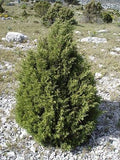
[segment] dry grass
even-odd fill
[[[13,31],[20,32],[27,35],[29,38],[29,39],[33,40],[39,37],[39,36],[43,36],[47,34],[47,29],[42,24],[40,18],[36,16],[33,10],[30,10],[30,6],[27,6],[27,10],[26,8],[28,15],[28,17],[23,17],[22,14],[23,10],[20,5],[15,5],[17,6],[4,6],[5,10],[6,10],[8,15],[13,19],[9,20],[1,20],[0,18],[0,27],[1,25],[0,34],[0,39],[6,35],[8,31]]]
[[[120,75],[119,73],[120,67],[119,63],[120,59],[120,54],[117,56],[110,55],[110,51],[111,51],[116,47],[120,47],[119,41],[118,41],[120,38],[120,32],[119,34],[120,27],[114,23],[110,24],[92,24],[86,23],[88,24],[82,24],[81,26],[77,26],[75,30],[82,32],[79,35],[75,34],[75,38],[77,42],[78,50],[78,52],[84,54],[87,58],[89,61],[89,56],[94,56],[95,58],[95,60],[91,61],[90,62],[94,71],[95,72],[102,71],[100,72],[105,72],[109,74],[111,72],[118,72],[119,77],[120,79]],[[107,39],[107,43],[106,44],[102,43],[101,44],[87,43],[79,42],[80,39],[90,36],[90,34],[93,34],[93,36],[98,37],[105,38]],[[98,33],[96,32],[100,30],[106,30],[109,32],[103,33]],[[103,65],[103,68],[99,68],[99,64]]]

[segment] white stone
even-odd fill
[[[16,154],[12,151],[10,152],[8,152],[7,155],[9,157],[14,157],[15,155]]]
[[[110,54],[113,55],[118,55],[118,53],[113,51],[111,51]]]
[[[70,157],[69,160],[74,160],[74,157]]]
[[[6,40],[9,42],[15,42],[13,41],[19,42],[23,42],[27,40],[29,38],[27,36],[21,33],[15,32],[8,32],[6,36]]]
[[[55,155],[55,152],[52,152],[50,156],[50,159],[54,159]]]
[[[2,20],[6,20],[6,18],[4,17],[1,18]]]
[[[34,39],[33,42],[35,44],[37,44],[38,40],[36,39]]]
[[[113,49],[117,52],[120,52],[120,48],[118,47],[117,47]]]
[[[25,129],[21,129],[20,139],[21,138],[22,138],[28,135]]]
[[[6,122],[6,117],[2,117],[1,120],[3,124]]]
[[[95,72],[95,78],[98,79],[102,77],[102,74],[97,72],[96,74]]]
[[[100,30],[96,32],[100,33],[107,33],[109,31],[107,30]]]
[[[2,40],[5,41],[7,39],[3,37]]]
[[[26,160],[22,157],[21,156],[21,155],[17,155],[17,156],[16,160]]]
[[[100,69],[101,68],[104,66],[101,64],[98,65]]]
[[[107,42],[106,38],[92,37],[88,37],[81,39],[81,42],[90,42],[98,44],[99,43],[107,43]]]
[[[119,42],[120,42],[120,39],[115,40]]]
[[[75,12],[79,15],[82,15],[84,13],[80,12]]]
[[[81,34],[81,32],[79,31],[75,31],[76,34]]]
[[[35,153],[36,151],[36,149],[33,145],[30,149],[31,151]]]
[[[102,52],[106,51],[104,50],[106,49],[101,49]]]
[[[94,59],[95,61],[95,57],[93,56],[89,56],[89,59],[93,61]]]

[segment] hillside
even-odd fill
[[[25,58],[27,54],[30,49],[36,51],[38,42],[41,37],[45,37],[49,33],[50,28],[43,26],[41,18],[35,13],[32,4],[17,4],[13,6],[3,6],[7,12],[3,14],[0,14],[0,160],[120,160],[120,25],[119,16],[118,12],[113,11],[114,14],[112,23],[86,23],[82,21],[83,11],[79,6],[71,6],[71,8],[74,12],[76,16],[74,16],[78,23],[74,27],[74,36],[73,38],[77,48],[78,54],[81,54],[89,63],[91,67],[91,71],[95,76],[98,94],[102,97],[102,101],[99,107],[102,111],[102,115],[98,119],[97,126],[95,130],[92,134],[89,140],[86,144],[79,146],[75,149],[71,151],[64,151],[58,148],[52,147],[44,147],[36,142],[34,140],[29,134],[16,123],[15,118],[15,109],[16,101],[15,97],[16,93],[16,88],[18,87],[18,83],[16,80],[16,76],[20,69],[20,65],[21,61]],[[7,36],[9,32],[16,32],[25,37],[25,39],[13,38],[15,41],[11,42]],[[28,15],[25,18],[22,14],[25,9]]]

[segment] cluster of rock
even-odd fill
[[[28,40],[28,37],[25,35],[21,33],[17,32],[8,32],[5,38],[2,38],[2,40],[5,40],[9,42],[18,42],[22,43]]]
[[[81,42],[86,42],[99,43],[107,43],[107,42],[106,38],[92,37],[87,37],[82,39],[81,38]]]
[[[110,8],[111,9],[120,10],[120,1],[118,0],[108,0],[110,1],[106,0],[95,0],[99,2],[100,2],[103,8],[105,9],[109,9]],[[91,1],[92,0],[79,0],[79,2],[80,4],[85,5]]]
[[[8,42],[8,46],[4,46],[3,44],[0,44],[0,49],[8,50],[12,50],[13,51],[17,49],[26,50],[32,49],[36,47],[37,43],[37,39],[34,40],[30,42],[29,38],[25,35],[21,33],[17,32],[9,32],[7,33],[5,38],[2,38],[2,40]],[[11,43],[11,46],[9,46],[9,43]]]
[[[13,18],[9,17],[1,17],[2,20],[11,20]]]
[[[107,43],[107,39],[105,38],[96,37],[92,35],[93,33],[92,34],[89,30],[88,33],[89,36],[78,40],[78,42],[85,42],[92,43],[90,42],[98,44],[99,43]],[[106,33],[109,31],[107,30],[100,30],[95,32],[98,34],[101,34]],[[79,35],[82,33],[79,31],[75,31],[75,34]]]
[[[110,53],[112,55],[118,56],[119,55],[120,57],[120,47],[115,47],[115,49],[114,47]]]

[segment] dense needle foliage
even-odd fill
[[[23,62],[21,67],[21,71],[19,75],[19,86],[16,97],[17,101],[16,110],[16,121],[32,135],[37,141],[46,146],[49,145],[62,148],[68,150],[82,144],[91,134],[94,129],[96,122],[96,120],[99,114],[98,106],[100,102],[100,98],[96,95],[96,91],[94,77],[91,73],[88,65],[82,57],[82,56],[78,54],[74,43],[72,39],[72,27],[69,23],[63,22],[65,23],[56,22],[53,26],[49,35],[46,39],[41,40],[39,43],[37,52],[30,51],[26,58]]]
[[[46,14],[51,4],[49,3],[51,2],[45,1],[40,1],[36,3],[35,2],[34,9],[38,16],[42,17],[43,16]]]
[[[67,20],[68,21],[72,24],[76,24],[76,22],[74,18],[74,14],[72,10],[69,8],[64,6],[60,3],[56,2],[56,3],[53,4],[55,5],[51,5],[51,6],[48,10],[46,14],[42,17],[43,24],[46,26],[51,26],[55,21],[59,19],[59,21],[63,22]]]
[[[96,22],[97,22],[98,18],[102,17],[101,16],[102,7],[100,2],[96,2],[95,0],[91,0],[85,7],[85,8],[84,12],[83,12],[87,22],[93,22],[91,23]]]

